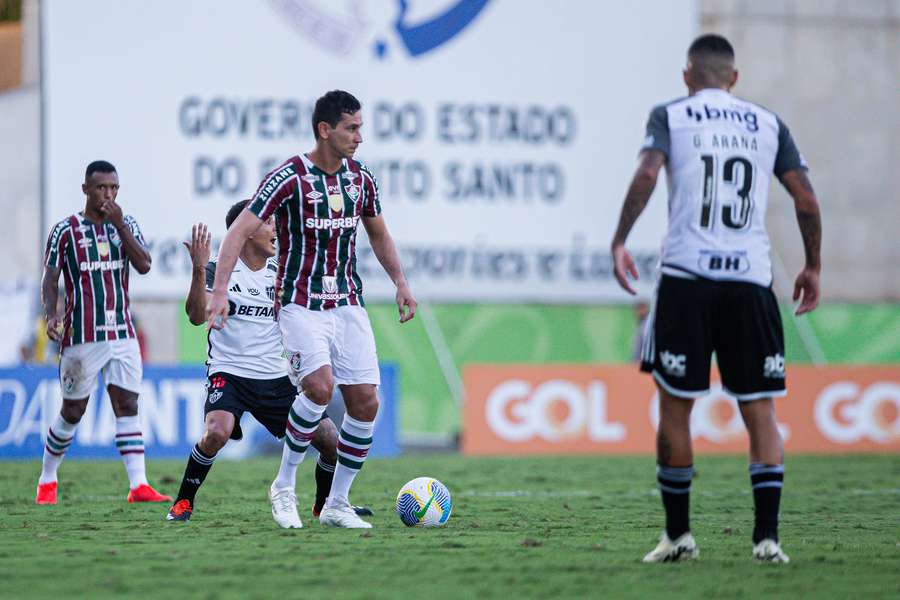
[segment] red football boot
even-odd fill
[[[35,503],[39,505],[57,505],[57,482],[54,481],[38,485]]]
[[[181,499],[174,504],[167,515],[166,519],[170,521],[188,521],[192,514],[192,509],[191,502],[186,499]]]
[[[173,497],[165,495],[159,493],[148,484],[142,484],[137,487],[130,490],[126,500],[130,503],[143,502],[171,502]]]

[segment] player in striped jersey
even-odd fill
[[[271,490],[293,488],[293,472],[302,460],[330,399],[335,383],[339,385],[347,408],[337,443],[338,461],[330,494],[319,519],[325,525],[355,528],[372,527],[353,511],[348,499],[351,483],[363,465],[371,443],[378,403],[376,392],[380,379],[374,338],[363,300],[362,282],[356,270],[356,235],[359,222],[363,223],[374,253],[397,287],[396,299],[402,324],[415,316],[416,303],[401,269],[397,252],[382,215],[375,179],[366,167],[352,157],[362,140],[360,102],[346,91],[332,91],[317,100],[312,120],[316,144],[312,152],[290,158],[268,174],[223,241],[208,316],[208,327],[220,330],[228,317],[227,283],[242,247],[250,236],[271,216],[275,216],[279,247],[276,305],[284,347],[290,358],[290,374],[301,387],[289,416],[281,467]]]
[[[270,218],[245,244],[228,285],[229,312],[233,314],[225,329],[209,331],[207,367],[208,382],[205,409],[205,432],[191,452],[177,497],[167,516],[167,520],[188,521],[193,514],[196,494],[206,477],[217,454],[230,439],[242,439],[240,421],[244,412],[248,412],[276,438],[284,437],[290,409],[297,391],[289,378],[278,326],[274,318],[275,248],[274,219]],[[184,305],[191,324],[198,325],[205,323],[207,302],[215,277],[217,262],[210,259],[210,236],[205,225],[201,223],[193,227],[191,243],[184,243],[190,254],[193,269],[190,289]],[[329,492],[335,468],[337,432],[333,423],[325,418],[311,444],[320,452],[315,471],[316,493],[313,514],[317,517]],[[301,528],[302,523],[297,512],[296,496],[292,488],[270,493],[273,518],[283,528]],[[225,223],[228,229],[249,201],[245,200],[232,205],[226,216]],[[353,507],[358,514],[373,514],[366,507]]]
[[[719,35],[702,35],[691,44],[684,76],[689,96],[658,106],[651,113],[639,164],[628,190],[612,245],[615,275],[621,286],[633,294],[626,275],[638,275],[624,244],[631,227],[649,200],[662,166],[668,174],[669,223],[662,250],[661,273],[646,333],[641,369],[652,373],[659,391],[660,420],[657,437],[657,478],[666,516],[665,530],[657,547],[644,557],[644,562],[668,562],[695,558],[700,554],[689,526],[689,498],[694,469],[690,422],[694,400],[709,393],[711,356],[715,353],[723,389],[735,398],[749,435],[750,474],[755,510],[752,556],[759,562],[786,563],[789,559],[779,546],[778,517],[784,473],[782,439],[776,422],[773,398],[785,395],[784,338],[778,305],[771,288],[772,276],[765,219],[771,175],[775,175],[793,198],[806,256],[806,265],[795,280],[794,300],[800,300],[797,315],[815,310],[819,297],[821,226],[818,202],[806,172],[807,168],[786,126],[774,113],[729,93],[737,80],[733,47]]]
[[[146,480],[142,432],[138,415],[138,399],[142,375],[141,358],[129,306],[128,283],[131,264],[141,274],[147,274],[151,265],[151,258],[136,221],[129,215],[125,215],[116,200],[119,188],[118,175],[113,165],[105,161],[95,161],[88,165],[82,189],[86,197],[85,209],[60,221],[51,230],[45,252],[41,299],[49,337],[61,344],[60,375],[63,401],[61,411],[48,430],[36,498],[36,504],[57,504],[57,469],[73,440],[75,431],[102,371],[116,419],[116,444],[124,462],[130,485],[127,502],[170,501],[170,497],[157,493]],[[65,284],[65,313],[61,318],[56,312],[59,276],[62,272]]]

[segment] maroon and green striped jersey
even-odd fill
[[[76,213],[57,223],[51,231],[46,248],[44,262],[46,266],[61,269],[64,276],[66,299],[62,347],[91,342],[106,341],[136,337],[129,306],[128,283],[130,264],[117,231],[111,223],[95,223]],[[135,237],[141,244],[145,243],[137,223],[131,216],[125,215],[125,222]]]
[[[360,217],[377,217],[381,212],[376,179],[360,161],[345,158],[338,173],[326,173],[317,167],[303,154],[286,161],[268,174],[251,200],[249,209],[264,221],[275,214],[279,253],[279,267],[276,284],[276,305],[297,304],[313,310],[324,310],[347,305],[363,305],[362,282],[356,270],[356,235]]]

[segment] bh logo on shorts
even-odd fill
[[[497,385],[486,399],[485,416],[488,424],[498,437],[508,442],[523,442],[537,437],[553,443],[586,435],[593,442],[618,442],[624,440],[627,432],[624,424],[610,421],[607,416],[607,389],[604,382],[596,380],[590,382],[584,387],[573,382],[561,379],[553,379],[535,385],[520,379],[512,379]]]
[[[684,377],[686,372],[686,355],[682,354],[678,355],[672,353],[666,350],[663,350],[660,355],[662,366],[666,373],[675,377]]]
[[[417,58],[443,45],[458,35],[475,20],[489,0],[448,0],[424,2],[420,0],[394,0],[394,10],[379,10],[371,8],[367,0],[346,0],[342,2],[328,2],[324,0],[269,0],[270,6],[304,37],[324,49],[342,56],[349,56],[361,46],[369,45],[375,59],[385,60],[400,49],[413,58]]]

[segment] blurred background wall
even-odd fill
[[[790,127],[811,168],[811,176],[824,211],[823,306],[809,318],[795,323],[786,309],[787,361],[823,363],[900,363],[900,244],[897,239],[900,208],[896,170],[900,135],[900,113],[898,109],[900,0],[772,0],[699,0],[697,30],[724,33],[734,44],[741,76],[735,93],[775,110]],[[444,439],[458,431],[462,367],[476,362],[630,362],[639,312],[623,294],[621,303],[554,305],[522,304],[427,303],[405,338],[396,337],[394,307],[377,303],[370,308],[382,359],[401,366],[404,432],[409,435]],[[4,216],[2,281],[36,289],[46,231],[41,231],[41,120],[39,0],[1,1],[0,43],[0,208]],[[205,347],[203,332],[187,324],[180,301],[144,298],[132,304],[145,332],[148,362],[165,364],[203,362]],[[768,224],[776,257],[776,286],[783,297],[803,262],[802,246],[789,197],[777,185],[769,209]],[[73,208],[82,202],[78,187],[72,189]],[[637,136],[623,144],[630,152],[640,144]],[[665,98],[645,97],[646,109]],[[670,73],[678,86],[680,72]],[[618,186],[623,194],[628,181]]]

